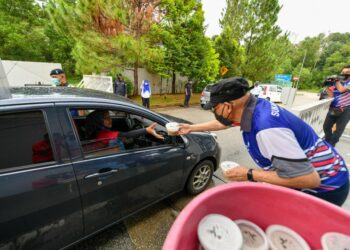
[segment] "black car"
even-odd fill
[[[0,100],[0,249],[58,249],[68,247],[146,207],[184,189],[193,195],[202,192],[208,185],[219,161],[220,149],[213,135],[206,133],[193,133],[189,135],[168,137],[164,125],[171,120],[161,115],[141,107],[127,99],[103,92],[75,88],[25,87],[11,89],[12,97]],[[116,131],[128,131],[146,127],[153,122],[157,123],[156,130],[166,138],[160,141],[149,134],[123,140],[124,149],[116,146],[100,146],[96,140],[86,139],[86,117],[96,110],[107,110],[112,120],[112,129]]]

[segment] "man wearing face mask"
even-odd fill
[[[68,87],[69,85],[69,83],[67,81],[66,76],[63,70],[58,68],[57,69],[53,69],[50,73],[52,85],[58,87]]]
[[[195,124],[181,124],[179,134],[185,134],[195,131],[212,131],[225,129],[235,126],[240,126],[245,144],[251,156],[261,169],[250,169],[244,166],[235,167],[227,172],[226,176],[234,181],[253,181],[264,182],[296,189],[315,196],[341,206],[345,201],[349,191],[349,177],[348,170],[343,159],[334,148],[317,136],[313,129],[303,121],[288,111],[271,102],[255,97],[249,93],[250,88],[247,81],[239,76],[222,80],[211,88],[210,101],[204,108],[213,110],[216,119],[205,123]]]
[[[342,80],[337,79],[332,86],[326,86],[328,97],[332,97],[334,98],[331,104],[325,120],[323,126],[325,134],[325,140],[333,146],[335,146],[344,131],[346,126],[350,119],[350,65],[343,68],[341,72],[340,77],[345,78]],[[337,128],[333,131],[332,129],[335,123]]]

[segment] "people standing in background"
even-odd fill
[[[122,74],[118,73],[120,74],[117,74],[116,78],[113,84],[113,90],[114,94],[125,97],[127,97],[127,86],[123,78]]]
[[[52,81],[53,86],[60,87],[68,87],[69,85],[68,81],[67,80],[66,76],[63,70],[58,68],[57,69],[53,69],[50,73],[51,79],[51,83]]]
[[[151,87],[148,80],[143,80],[142,84],[141,85],[141,92],[142,102],[143,106],[149,109],[150,107],[150,101],[151,91]]]
[[[189,103],[192,93],[192,82],[190,79],[185,85],[185,94],[184,107],[189,107]]]
[[[261,87],[260,87],[258,82],[257,81],[254,85],[254,88],[249,92],[256,97],[257,99],[262,90]]]

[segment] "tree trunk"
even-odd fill
[[[138,94],[138,62],[137,60],[134,64],[134,85],[133,96],[137,96]]]
[[[172,76],[172,94],[175,94],[175,90],[176,90],[175,86],[176,80],[176,73],[177,72],[173,71]]]

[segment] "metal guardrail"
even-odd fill
[[[333,99],[324,99],[326,100],[322,100],[308,104],[295,107],[293,107],[289,110],[291,111],[311,126],[320,137],[323,137],[324,134],[323,129],[323,124],[329,109],[330,103],[331,103]]]
[[[322,100],[310,103],[310,104],[293,107],[289,110],[291,111],[311,126],[320,137],[324,137],[323,124],[325,119],[331,103],[333,99],[326,99]],[[342,138],[350,139],[350,122],[342,135]]]

